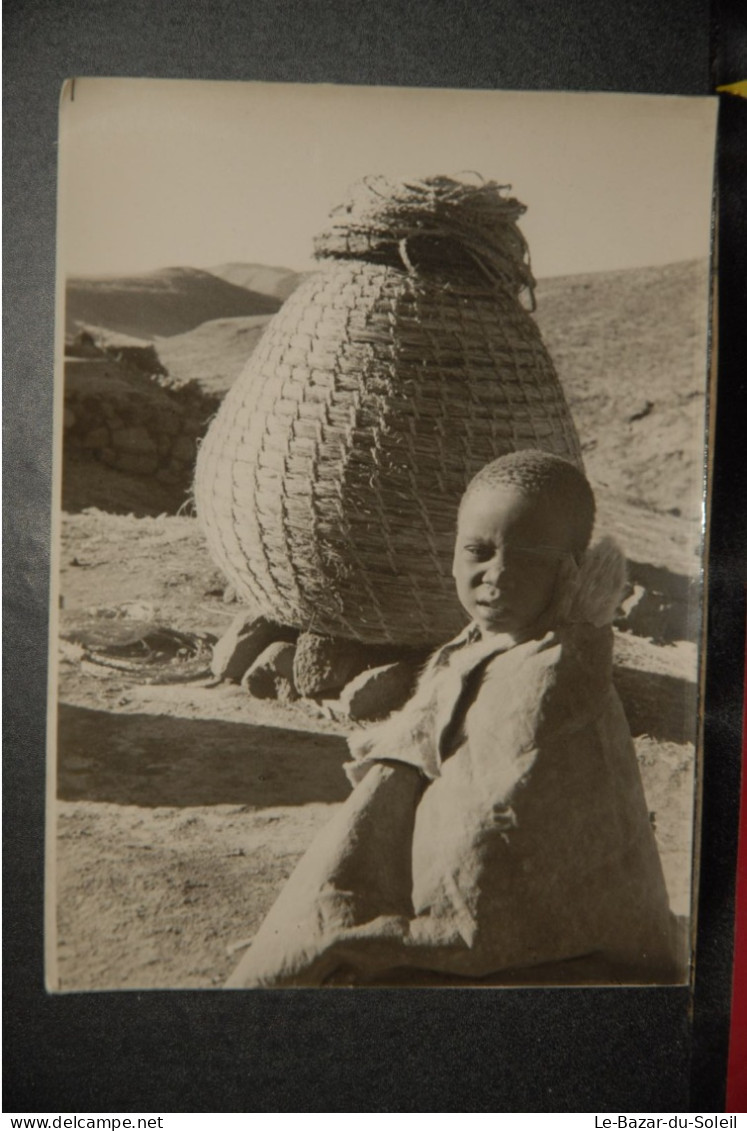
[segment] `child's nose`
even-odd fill
[[[503,551],[498,550],[488,562],[486,563],[483,576],[485,581],[491,584],[497,584],[504,578],[506,571],[506,557]]]

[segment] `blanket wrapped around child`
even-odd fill
[[[629,729],[612,680],[612,620],[624,582],[624,559],[614,544],[604,539],[565,574],[550,615],[551,627],[518,644],[499,635],[482,638],[474,624],[434,655],[407,707],[380,725],[361,731],[349,741],[355,760],[346,769],[356,787],[301,860],[227,985],[231,988],[352,984],[486,984],[672,982],[685,976]]]

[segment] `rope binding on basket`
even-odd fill
[[[414,181],[391,182],[382,176],[369,176],[354,185],[346,201],[331,212],[329,226],[313,240],[316,259],[357,259],[404,268],[409,273],[425,271],[476,276],[515,297],[528,295],[531,310],[535,309],[534,289],[536,285],[532,272],[528,246],[517,222],[527,207],[509,194],[511,187],[477,177],[478,183],[444,176],[434,176]]]

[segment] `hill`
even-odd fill
[[[587,471],[596,487],[608,488],[634,502],[693,518],[700,516],[706,381],[706,330],[703,317],[708,290],[708,264],[698,261],[544,280],[538,285],[536,318],[563,385],[581,439]]]
[[[195,380],[203,392],[223,396],[239,374],[253,351],[269,319],[268,314],[235,318],[223,318],[207,321],[188,332],[158,339],[157,348],[159,356],[168,371],[172,382],[179,386]]]
[[[286,268],[239,262],[233,262],[210,268],[213,274],[231,283],[285,301],[306,275]]]
[[[210,319],[228,317],[270,315],[281,306],[279,299],[235,285],[208,272],[192,268],[174,267],[139,276],[111,277],[69,277],[66,288],[66,335],[74,335],[82,325],[94,325],[136,337],[148,339],[184,333]]]

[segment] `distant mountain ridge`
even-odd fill
[[[281,299],[236,285],[207,271],[186,267],[172,267],[138,276],[87,277],[73,276],[66,281],[66,335],[73,335],[81,326],[94,325],[140,338],[150,339],[184,333],[209,320],[219,318],[270,315],[280,308]]]
[[[241,262],[231,262],[211,268],[212,273],[228,282],[284,301],[296,288],[308,273],[298,272],[286,268]]]

